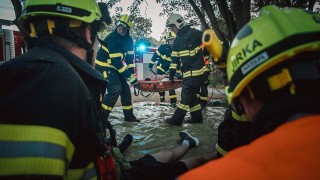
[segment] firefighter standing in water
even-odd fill
[[[193,28],[190,28],[191,24],[187,24],[181,15],[177,14],[173,14],[167,19],[166,26],[177,35],[173,45],[171,58],[172,60],[170,67],[170,77],[171,81],[174,81],[174,77],[178,64],[182,64],[181,68],[183,76],[183,84],[181,94],[181,99],[174,114],[170,119],[166,119],[166,123],[173,125],[179,126],[181,125],[188,110],[189,110],[191,115],[191,119],[186,121],[186,123],[202,123],[203,121],[202,113],[201,108],[197,94],[199,93],[200,87],[204,80],[204,73],[206,69],[203,59],[204,55],[202,49],[202,32]],[[205,52],[209,53],[205,49]]]
[[[251,137],[253,141],[247,145],[234,149],[218,161],[212,161],[179,177],[179,179],[213,179],[221,177],[225,179],[249,179],[253,177],[257,179],[319,179],[320,175],[319,167],[320,163],[319,151],[320,147],[320,110],[319,106],[320,76],[320,14],[309,12],[303,9],[293,8],[280,8],[268,5],[262,8],[258,17],[247,24],[238,32],[229,50],[227,62],[227,72],[229,83],[227,90],[228,100],[237,114],[243,114],[251,124]],[[250,54],[243,55],[244,49]]]
[[[117,101],[120,95],[124,116],[124,121],[135,122],[141,122],[133,115],[133,109],[131,91],[129,86],[127,82],[128,81],[133,85],[137,85],[138,83],[134,73],[134,66],[133,62],[134,58],[134,51],[133,40],[129,33],[132,26],[132,20],[130,16],[126,14],[122,14],[119,18],[115,23],[116,29],[105,38],[103,42],[101,42],[101,47],[97,54],[96,63],[95,68],[102,73],[105,78],[110,82],[107,88],[107,92],[104,96],[103,101],[103,107],[108,117]],[[126,65],[124,65],[123,60],[124,60]]]
[[[0,179],[70,179],[99,178],[101,169],[106,170],[104,166],[98,166],[98,161],[107,151],[106,146],[105,119],[99,96],[106,90],[107,82],[93,67],[97,45],[97,34],[103,22],[111,23],[111,19],[104,3],[98,3],[94,0],[81,1],[51,0],[42,1],[36,0],[29,0],[24,3],[23,12],[18,21],[18,26],[29,46],[28,52],[5,63],[0,66],[0,74],[2,78],[0,86]]]
[[[170,66],[171,60],[172,47],[176,34],[173,32],[168,32],[165,37],[167,44],[162,44],[153,55],[149,64],[149,68],[152,72],[152,69],[154,65],[156,62],[157,60],[157,74],[162,75],[167,74]],[[176,105],[176,101],[177,97],[174,89],[170,89],[172,90],[169,90],[169,97],[171,105],[175,107]],[[165,92],[159,92],[160,97],[160,101],[163,102],[165,101]]]

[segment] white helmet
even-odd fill
[[[185,22],[183,18],[180,14],[173,14],[169,16],[166,22],[166,27],[171,27],[169,26],[174,25],[179,29],[180,29],[185,26],[186,23]]]

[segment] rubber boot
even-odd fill
[[[201,109],[205,109],[207,105],[207,101],[205,100],[200,100]]]
[[[159,92],[160,98],[160,102],[164,102],[165,100],[165,92]]]
[[[123,110],[124,116],[124,121],[131,122],[139,122],[141,121],[137,119],[133,114],[133,109],[129,109],[131,110]]]
[[[198,110],[190,113],[191,115],[191,119],[187,120],[186,123],[203,123],[203,119],[202,112],[201,110]]]
[[[171,118],[165,120],[166,123],[172,125],[177,126],[181,126],[182,123],[186,114],[186,111],[179,108],[177,108],[174,114]]]

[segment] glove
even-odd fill
[[[176,78],[180,80],[184,78],[183,77],[181,73],[177,73],[176,76]]]
[[[127,81],[129,81],[131,85],[137,85],[138,83],[138,82],[134,74],[133,74],[127,78]]]

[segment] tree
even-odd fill
[[[188,2],[184,0],[157,0],[157,2],[162,4],[163,8],[163,11],[162,15],[169,15],[174,11],[181,10],[185,10],[188,14],[184,16],[187,20],[191,19],[195,22],[202,25],[202,27],[208,28],[212,28],[216,33],[220,40],[229,45],[236,34],[246,23],[256,16],[257,12],[265,5],[272,4],[276,5],[280,7],[298,7],[312,11],[315,4],[320,2],[320,0],[259,0],[255,1],[249,0],[188,0]],[[198,18],[195,21],[195,17]],[[142,1],[140,0],[134,0],[137,1]]]
[[[154,41],[156,40],[151,38],[152,29],[151,31],[152,23],[152,22],[151,18],[145,18],[140,15],[140,11],[139,6],[140,5],[142,1],[140,0],[134,0],[131,6],[129,6],[127,10],[130,12],[129,15],[134,17],[133,26],[130,31],[130,33],[134,41],[134,42],[138,42],[142,40],[150,42],[153,45],[158,45],[159,43]],[[117,7],[117,3],[121,1],[122,0],[111,0],[107,2],[108,7],[110,8],[115,7],[115,11],[116,11],[115,15],[113,15],[113,20],[116,21],[118,16],[119,17],[122,13],[124,8],[120,7]],[[109,26],[106,30],[106,32],[101,33],[103,34],[107,34],[112,31],[113,31],[115,27],[113,26]]]
[[[139,40],[144,39],[148,39],[152,38],[150,36],[152,32],[151,30],[152,24],[152,20],[149,18],[144,18],[140,16],[141,17],[136,17],[134,20],[133,27],[131,29],[131,35],[133,38],[134,39],[138,41]]]

